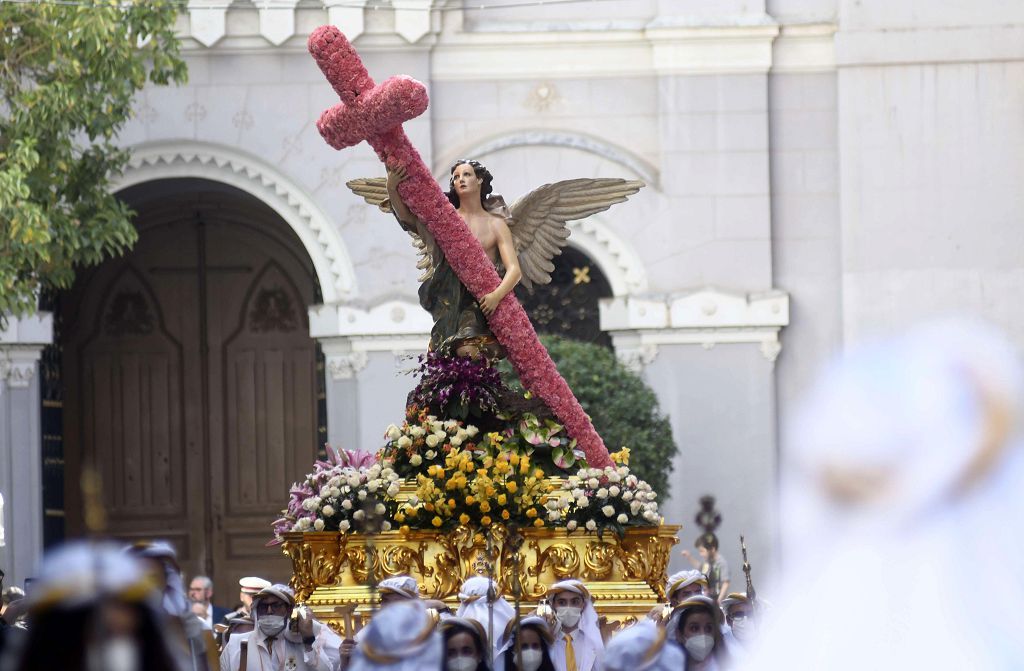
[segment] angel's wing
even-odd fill
[[[567,221],[582,219],[607,209],[617,203],[623,202],[646,185],[641,181],[612,178],[584,178],[557,182],[539,187],[514,203],[510,209],[511,220],[509,229],[515,243],[522,273],[522,283],[530,290],[534,284],[548,284],[555,266],[551,259],[562,251],[570,232],[566,226]]]
[[[424,272],[419,279],[421,282],[428,279],[436,262],[434,258],[438,250],[435,241],[423,225],[418,222],[416,226],[411,228],[402,223],[403,228],[412,238],[419,257],[416,267]],[[359,178],[346,182],[346,186],[357,195],[363,198],[367,203],[377,206],[381,211],[391,213],[390,201],[385,178]]]
[[[346,186],[357,195],[363,198],[368,203],[376,206],[386,212],[390,212],[390,207],[384,207],[389,200],[389,196],[386,184],[386,178],[360,178],[346,182]]]

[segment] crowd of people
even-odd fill
[[[652,609],[645,621],[617,632],[597,612],[589,587],[581,580],[569,579],[552,584],[534,612],[519,615],[487,576],[470,577],[461,587],[456,610],[444,601],[424,598],[414,577],[387,577],[376,586],[377,608],[364,627],[350,626],[344,637],[313,617],[309,609],[297,603],[291,587],[250,576],[239,581],[238,606],[232,610],[213,604],[212,580],[202,575],[192,577],[187,589],[172,546],[159,542],[139,544],[126,548],[107,543],[77,542],[49,552],[27,598],[18,588],[5,590],[0,623],[0,669],[14,671],[57,669],[72,671],[303,671],[367,671],[371,669],[421,669],[435,671],[592,671],[640,668],[634,658],[639,641],[646,641],[647,660],[661,659],[654,668],[670,668],[709,671],[725,668],[731,656],[741,653],[756,609],[744,593],[731,593],[720,603],[706,594],[709,580],[698,569],[670,575],[665,587],[667,602]]]

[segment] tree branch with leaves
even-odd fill
[[[187,72],[174,31],[178,5],[159,1],[124,4],[98,1],[76,5],[0,2],[0,202],[0,316],[35,312],[39,290],[70,287],[77,269],[127,251],[137,238],[130,209],[110,192],[111,179],[123,171],[130,153],[117,145],[117,134],[132,116],[135,94],[149,82],[159,85],[186,82]]]

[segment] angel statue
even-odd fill
[[[352,191],[385,212],[392,212],[404,230],[409,232],[420,255],[417,267],[424,271],[420,278],[419,301],[434,319],[429,348],[441,354],[475,358],[482,356],[492,360],[504,357],[503,349],[489,329],[486,317],[492,314],[500,302],[520,281],[528,289],[550,282],[554,266],[552,260],[566,244],[570,233],[566,223],[603,211],[637,193],[645,183],[615,178],[575,179],[543,185],[516,201],[510,209],[501,196],[493,193],[491,173],[477,160],[459,159],[450,169],[449,189],[446,195],[502,276],[500,284],[478,301],[460,280],[425,225],[403,203],[396,187],[408,178],[405,169],[388,167],[386,178],[361,178],[346,183]]]

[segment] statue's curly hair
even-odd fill
[[[477,161],[468,159],[459,159],[452,164],[450,170],[449,191],[445,192],[448,199],[457,210],[460,205],[460,200],[458,195],[454,188],[454,172],[457,167],[464,164],[469,164],[474,170],[477,177],[482,180],[480,191],[481,205],[484,205],[488,196],[492,193],[493,189],[492,183],[493,179],[492,175],[484,165]]]

